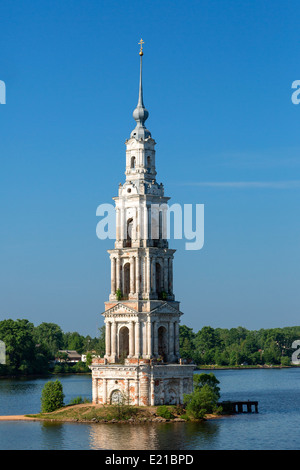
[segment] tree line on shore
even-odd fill
[[[180,327],[180,351],[181,357],[192,360],[198,365],[203,365],[228,366],[232,367],[242,365],[256,366],[263,365],[280,365],[287,366],[291,365],[291,359],[292,355],[295,350],[292,346],[293,342],[300,339],[300,326],[254,330],[248,330],[244,327],[240,327],[228,329],[214,328],[207,325],[196,333],[192,329],[184,325]]]
[[[262,329],[255,331],[240,327],[228,329],[214,328],[206,325],[196,333],[188,326],[180,325],[180,357],[193,361],[197,366],[227,366],[231,367],[243,365],[255,366],[269,364],[287,366],[291,364],[291,357],[294,351],[292,345],[294,341],[300,339],[300,326],[268,329]],[[45,323],[35,326],[26,319],[18,320],[7,319],[0,322],[0,340],[5,343],[6,353],[6,359],[5,364],[0,364],[0,375],[17,375],[44,374],[49,372],[49,365],[58,355],[58,350],[75,350],[80,354],[93,353],[102,357],[105,353],[105,326],[100,327],[98,337],[84,336],[76,332],[70,332],[64,333],[58,324],[51,323]],[[80,362],[72,366],[57,364],[52,371],[57,372],[89,372],[89,367],[84,363]]]
[[[0,364],[0,375],[21,375],[44,374],[49,373],[49,364],[56,358],[60,356],[58,350],[74,350],[81,354],[91,351],[98,355],[103,356],[105,349],[104,327],[100,328],[98,337],[84,336],[76,332],[70,332],[64,333],[58,324],[51,323],[45,323],[35,326],[26,319],[18,320],[7,319],[0,322],[0,339],[5,343],[6,357],[5,364]],[[57,364],[50,370],[54,372],[90,372],[88,366],[84,363],[80,361],[74,365],[63,364]]]

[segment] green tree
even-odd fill
[[[54,358],[58,350],[62,349],[63,343],[63,333],[60,327],[56,324],[43,322],[38,326],[34,328],[33,332],[35,343],[42,347],[44,351],[48,353],[49,358]]]
[[[44,413],[55,411],[57,409],[61,408],[64,404],[64,397],[62,383],[58,380],[52,381],[46,383],[42,391],[41,402],[41,411]]]
[[[191,359],[193,358],[194,346],[194,341],[195,335],[192,329],[193,328],[190,328],[185,325],[180,325],[179,330],[179,339],[180,351],[180,355],[182,358]]]
[[[36,372],[36,367],[35,362],[37,350],[33,337],[33,331],[34,325],[27,320],[23,319],[19,319],[15,321],[11,319],[0,321],[0,340],[4,341],[6,347],[7,361],[7,366],[12,373],[22,373],[27,374]]]
[[[89,366],[92,364],[92,357],[91,353],[87,353],[86,358],[86,365]]]
[[[85,338],[77,332],[68,332],[64,334],[64,345],[63,349],[70,350],[74,350],[81,354],[85,352],[84,344],[85,342]]]
[[[216,413],[220,411],[220,408],[218,406],[218,401],[220,397],[220,393],[219,382],[216,378],[213,373],[207,374],[204,373],[200,374],[195,374],[194,379],[194,391],[188,395],[184,395],[185,406],[186,410],[188,416],[197,419],[202,419],[206,414],[211,413]]]
[[[95,349],[97,354],[101,356],[104,356],[105,352],[105,325],[103,325],[103,326],[99,328],[99,337],[97,343],[97,345]]]
[[[216,349],[220,347],[220,340],[217,332],[213,328],[206,326],[196,333],[194,343],[195,347],[196,361],[198,363],[206,364],[210,364],[214,362],[214,358]]]
[[[193,380],[194,384],[194,390],[199,391],[206,385],[207,385],[211,388],[217,399],[217,401],[220,397],[220,389],[219,385],[220,383],[213,373],[202,373],[198,374],[194,374]]]

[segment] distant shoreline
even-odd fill
[[[281,369],[296,368],[300,368],[300,365],[279,365],[281,364],[275,365],[259,365],[237,366],[201,365],[195,365],[195,370],[239,370],[262,369]],[[31,378],[43,378],[55,376],[59,376],[82,375],[92,375],[88,372],[68,372],[54,373],[52,372],[47,374],[40,374],[20,375],[16,374],[12,375],[6,375],[0,376],[0,380],[2,379]]]

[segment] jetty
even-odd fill
[[[249,401],[224,401],[217,404],[222,407],[224,413],[234,414],[239,413],[251,413],[253,412],[258,413],[258,401],[251,401],[247,400]]]

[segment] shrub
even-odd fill
[[[74,398],[70,401],[69,405],[74,405],[78,404],[89,403],[90,401],[89,399],[85,398],[84,399],[80,396]]]
[[[211,374],[198,374],[194,376],[194,392],[188,395],[184,395],[184,399],[186,406],[186,411],[188,416],[195,419],[202,419],[206,414],[211,413],[218,413],[222,410],[218,406],[218,401],[220,397],[220,389],[218,386],[219,382],[214,375],[215,374],[209,373]]]
[[[168,419],[173,419],[174,417],[174,416],[171,411],[166,405],[162,405],[157,408],[157,415],[163,418]]]
[[[51,381],[46,383],[42,391],[41,402],[41,412],[51,412],[62,407],[64,404],[63,400],[64,400],[63,388],[60,381],[56,380],[55,382]]]
[[[122,293],[120,289],[117,289],[116,292],[116,296],[118,301],[120,301],[122,298]]]
[[[284,355],[281,359],[281,365],[284,366],[289,366],[291,365],[291,361],[289,357],[285,356]]]

